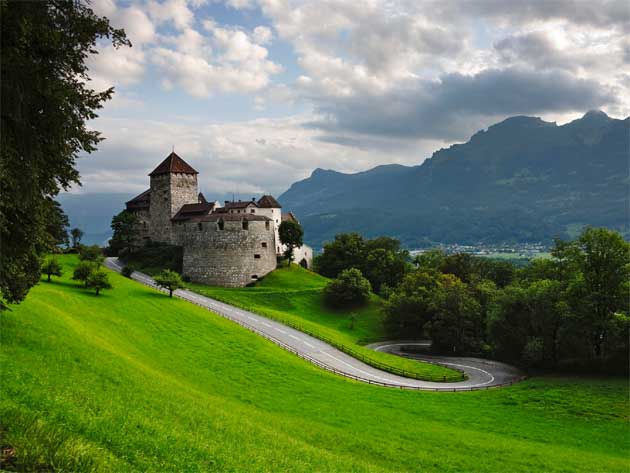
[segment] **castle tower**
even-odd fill
[[[178,155],[173,152],[150,173],[150,218],[151,240],[172,243],[171,219],[184,204],[198,203],[198,195],[197,172]]]

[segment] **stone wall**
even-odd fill
[[[242,287],[276,269],[275,239],[273,226],[262,220],[247,222],[247,229],[243,229],[243,221],[224,221],[222,231],[217,221],[189,222],[174,225],[174,237],[184,249],[183,262],[183,274],[195,282],[228,287]]]
[[[169,243],[173,242],[171,231],[171,219],[184,204],[193,203],[198,203],[198,195],[197,176],[193,174],[174,173],[151,176],[150,223],[150,236],[153,241]]]
[[[143,246],[148,239],[150,239],[150,214],[148,209],[142,209],[140,210],[134,210],[133,213],[136,216],[137,220],[136,224],[134,226],[134,235],[133,244],[138,247]]]

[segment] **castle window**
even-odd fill
[[[266,242],[262,242],[262,246],[263,248],[267,248],[267,243]]]
[[[253,275],[252,274],[251,279],[256,280],[258,279],[258,276],[257,275]]]
[[[265,225],[266,230],[269,230],[270,226],[270,224],[268,220],[267,222],[266,220]]]
[[[261,257],[261,255],[259,254],[254,254],[254,259],[260,259]]]
[[[223,230],[224,228],[224,222],[222,219],[218,221],[218,226],[219,230]]]
[[[242,222],[242,226],[243,230],[247,230],[248,228],[248,222],[247,220],[243,220]]]
[[[251,209],[250,212],[250,213],[254,214],[255,213],[255,209]]]
[[[203,229],[202,224],[200,221],[198,224],[198,230],[201,231]]]

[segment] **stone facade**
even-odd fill
[[[152,175],[150,186],[151,194],[150,217],[151,239],[155,241],[173,242],[171,231],[171,220],[183,205],[198,202],[198,193],[197,174],[173,173]]]
[[[197,222],[187,222],[176,226],[174,231],[183,248],[183,274],[193,281],[211,285],[218,285],[228,287],[242,287],[264,276],[276,268],[276,259],[274,230],[268,219],[243,216],[232,218],[216,215]]]
[[[226,202],[223,207],[217,202],[208,202],[198,191],[197,172],[173,152],[150,175],[150,188],[126,204],[127,210],[132,212],[138,217],[136,241],[140,244],[149,240],[181,246],[183,250],[183,274],[195,282],[230,287],[242,287],[264,276],[276,268],[277,259],[286,249],[279,241],[278,230],[280,223],[287,219],[297,220],[293,214],[283,214],[280,205],[272,196],[266,195],[257,200]],[[306,260],[306,266],[310,268],[312,264],[312,249],[305,245],[295,250],[295,263]]]

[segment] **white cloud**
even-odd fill
[[[265,45],[270,43],[273,39],[273,35],[272,31],[268,27],[262,26],[257,26],[253,31],[252,37],[255,43],[261,45]]]
[[[315,167],[351,172],[364,170],[384,162],[417,163],[421,157],[427,157],[436,146],[436,142],[413,143],[406,147],[398,149],[396,155],[392,156],[393,141],[373,142],[369,147],[357,147],[340,144],[338,138],[324,142],[318,138],[319,132],[303,126],[303,122],[314,120],[309,116],[296,116],[280,119],[262,119],[245,122],[209,125],[202,123],[176,123],[148,120],[141,121],[126,119],[98,118],[93,126],[102,132],[106,140],[99,145],[99,150],[89,157],[78,160],[85,191],[94,192],[108,191],[133,192],[144,190],[148,184],[147,174],[168,154],[174,144],[176,152],[200,172],[200,185],[204,191],[220,193],[229,192],[245,193],[270,192],[278,196],[294,181],[307,177]]]
[[[216,92],[232,92],[247,93],[261,90],[269,84],[271,76],[280,72],[281,67],[267,58],[268,52],[266,48],[256,43],[250,34],[239,29],[218,27],[213,21],[208,20],[203,23],[210,36],[201,35],[197,30],[186,28],[178,37],[168,37],[163,40],[164,46],[155,48],[152,53],[152,60],[166,76],[168,85],[177,84],[194,97],[207,97]],[[174,48],[164,47],[172,44]]]

